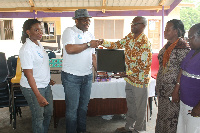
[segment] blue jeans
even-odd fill
[[[48,133],[49,125],[50,125],[51,117],[53,114],[53,99],[51,87],[48,85],[47,87],[43,88],[38,88],[39,91],[42,96],[47,99],[46,100],[50,104],[44,107],[40,107],[39,103],[38,102],[36,97],[31,88],[27,88],[20,86],[20,88],[24,96],[27,101],[31,111],[32,117],[32,125],[33,133]]]
[[[61,75],[62,83],[64,87],[65,94],[66,110],[66,133],[71,133],[82,132],[86,131],[86,122],[87,108],[90,98],[91,89],[92,83],[92,79],[93,75],[91,74],[83,76],[78,76],[64,72],[62,71]]]

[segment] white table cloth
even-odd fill
[[[107,82],[96,82],[92,83],[91,94],[90,98],[92,99],[95,98],[124,98],[126,97],[125,90],[126,80],[125,82],[123,78],[116,79],[114,78],[112,78],[111,81]],[[62,85],[63,84],[56,84],[50,88],[52,88],[53,98],[53,100],[65,100],[65,96],[64,89]],[[155,96],[155,86],[156,80],[152,78],[151,77],[149,88],[149,97]]]

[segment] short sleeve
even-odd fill
[[[67,45],[68,44],[75,44],[75,35],[73,34],[75,34],[73,30],[70,28],[69,28],[65,29],[65,31],[63,33],[62,38],[62,42],[63,46]]]
[[[190,58],[191,54],[191,52],[189,52],[189,49],[185,49],[181,51],[179,50],[178,56],[179,58],[178,59],[180,60],[179,63],[180,68],[184,70],[186,68],[184,68],[187,62],[188,58]]]
[[[30,51],[23,50],[19,52],[19,55],[22,69],[33,69],[33,57]]]

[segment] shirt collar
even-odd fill
[[[89,32],[87,31],[83,32],[83,31],[77,28],[75,24],[73,27],[75,30],[76,31],[83,34]]]
[[[40,42],[38,42],[39,44],[39,46],[37,45],[28,38],[26,38],[26,40],[27,44],[31,46],[31,47],[38,48],[38,47],[42,48],[42,46]]]
[[[138,37],[142,36],[144,33],[145,32],[143,32],[139,34]],[[133,36],[136,34],[132,33]]]
[[[143,31],[137,38],[134,39],[137,40],[141,37],[145,35]],[[135,34],[133,32],[132,34],[133,38]]]

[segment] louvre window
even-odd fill
[[[102,38],[105,39],[119,39],[123,38],[124,22],[124,20],[109,20],[95,19],[94,22],[94,30],[95,38],[98,39]]]
[[[13,40],[14,39],[13,36],[13,27],[12,20],[0,20],[0,40]]]

